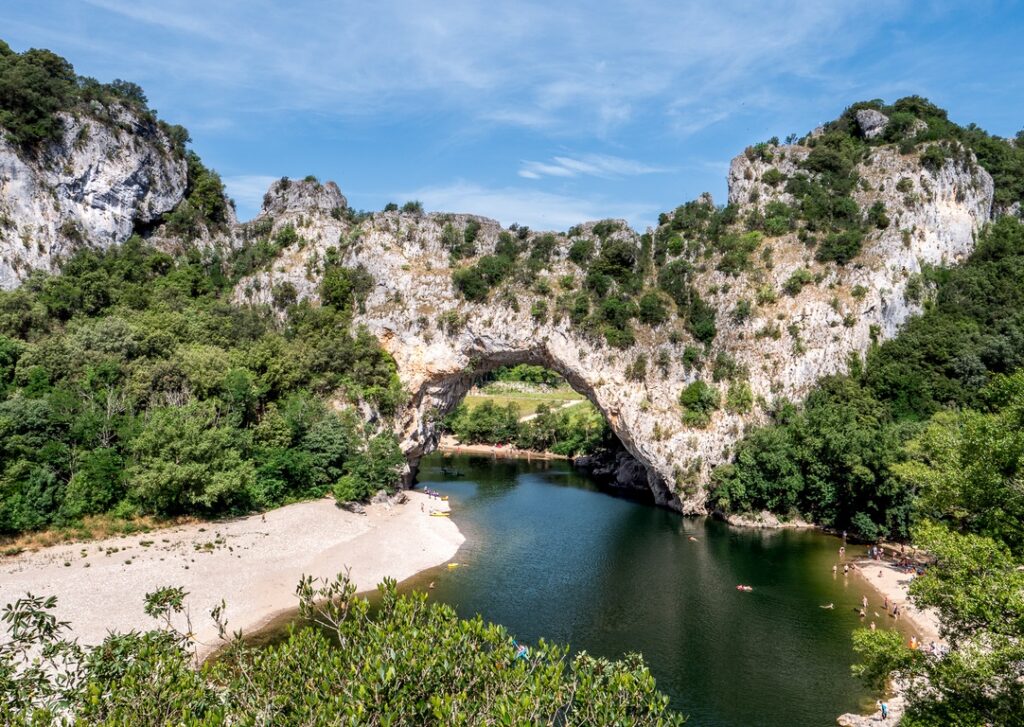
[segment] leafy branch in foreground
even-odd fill
[[[147,612],[162,621],[165,628],[144,633],[111,634],[100,647],[82,648],[60,636],[65,627],[50,616],[56,599],[23,599],[13,608],[19,617],[7,619],[9,640],[0,647],[0,720],[13,725],[86,723],[110,725],[243,724],[591,725],[681,725],[685,718],[673,713],[638,654],[615,662],[581,653],[570,659],[567,648],[542,642],[527,650],[516,643],[503,627],[484,622],[482,618],[460,619],[449,605],[428,603],[426,594],[400,595],[393,579],[381,583],[378,606],[358,596],[346,573],[326,582],[304,577],[297,588],[302,614],[310,625],[292,627],[284,641],[262,649],[248,644],[237,634],[220,657],[195,668],[191,637],[172,628],[171,617],[184,612],[184,591],[167,587],[147,596]],[[13,656],[40,648],[70,653],[66,681],[56,681],[44,670],[28,675],[41,683],[38,689],[24,690],[26,667]],[[223,604],[212,612],[223,640],[227,632]]]

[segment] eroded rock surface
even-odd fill
[[[37,153],[27,153],[0,137],[0,288],[15,288],[32,269],[55,270],[61,260],[83,246],[108,247],[123,242],[138,228],[155,222],[184,198],[187,182],[187,166],[184,158],[174,153],[170,141],[154,121],[143,118],[119,105],[95,108],[95,115],[59,114],[65,130],[61,139]]]

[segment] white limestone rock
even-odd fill
[[[186,161],[172,153],[171,143],[156,124],[119,105],[94,109],[95,114],[60,114],[65,129],[62,138],[34,158],[0,137],[0,288],[15,288],[32,269],[54,270],[60,260],[86,244],[105,248],[124,242],[138,226],[151,224],[176,206],[184,196],[187,180]]]
[[[889,119],[886,115],[875,109],[861,109],[856,112],[855,117],[858,125],[865,138],[869,139],[873,139],[882,134],[889,123]]]

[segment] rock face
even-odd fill
[[[883,133],[889,121],[888,117],[879,111],[874,109],[862,109],[857,111],[855,117],[858,125],[866,139],[873,139]]]
[[[604,451],[595,454],[578,457],[572,462],[575,468],[587,474],[602,487],[615,493],[637,498],[649,498],[651,494],[648,485],[646,468],[624,450]]]
[[[348,207],[347,200],[333,180],[322,184],[310,179],[297,182],[284,178],[273,183],[264,197],[262,209],[257,219],[275,218],[287,214],[298,214],[327,215],[336,214],[335,210],[342,210]]]
[[[187,162],[173,153],[171,143],[155,122],[140,117],[122,107],[115,105],[94,109],[95,115],[60,115],[64,126],[63,137],[34,158],[0,138],[0,288],[13,288],[33,269],[54,270],[61,259],[83,245],[107,247],[124,242],[137,228],[155,222],[164,213],[173,209],[183,198],[187,182]]]
[[[239,283],[236,301],[270,303],[275,285],[289,281],[301,298],[316,298],[323,260],[331,247],[347,266],[364,266],[376,283],[357,316],[393,356],[411,399],[394,423],[413,470],[419,457],[435,448],[439,436],[435,422],[459,402],[478,375],[503,364],[542,364],[562,374],[604,414],[626,450],[644,466],[647,484],[657,502],[691,514],[705,511],[710,470],[730,457],[732,447],[747,427],[765,420],[765,412],[778,397],[800,400],[821,377],[846,370],[850,355],[862,355],[873,341],[891,337],[921,306],[919,274],[923,265],[954,264],[972,251],[977,230],[990,218],[993,190],[991,177],[970,159],[930,171],[914,155],[902,156],[892,147],[878,147],[858,170],[863,182],[854,196],[863,210],[882,200],[890,214],[890,225],[871,234],[857,259],[847,266],[817,263],[795,233],[763,240],[753,257],[759,261],[753,270],[738,276],[719,272],[712,263],[698,268],[694,284],[716,312],[718,333],[699,367],[685,362],[684,350],[697,343],[673,323],[637,329],[636,343],[627,350],[615,349],[573,325],[556,302],[555,286],[570,291],[582,285],[583,271],[567,258],[573,240],[600,238],[591,222],[558,237],[550,260],[540,274],[549,289],[501,286],[483,303],[468,303],[453,286],[449,251],[441,239],[446,224],[461,232],[472,219],[480,225],[476,254],[492,253],[502,228],[494,221],[473,216],[384,212],[359,222],[323,212],[325,203],[301,211],[290,205],[277,206],[273,189],[261,218],[275,230],[293,224],[303,242],[284,251],[271,268]],[[711,376],[711,362],[723,358],[746,370],[753,406],[747,411],[719,409],[705,428],[684,427],[678,398],[681,390],[698,378],[717,388],[724,398],[731,384]],[[770,161],[741,154],[731,165],[729,199],[746,213],[773,200],[787,199],[783,184],[771,185],[770,167],[792,175],[808,148],[773,147]],[[293,182],[288,194],[317,199],[335,194],[312,182]],[[814,281],[791,295],[783,294],[786,282],[797,269],[806,270]],[[608,236],[606,223],[603,244],[622,239],[639,244],[638,236],[623,223]],[[642,355],[649,364],[640,380],[626,371]],[[740,300],[759,302],[747,317],[734,315]]]

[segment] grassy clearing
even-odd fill
[[[519,384],[518,390],[498,384],[490,384],[482,389],[475,388],[465,397],[465,404],[471,410],[487,401],[491,401],[498,406],[504,406],[511,403],[517,407],[522,417],[533,414],[541,404],[547,403],[553,406],[559,406],[571,401],[585,398],[568,386],[560,387],[531,386]]]

